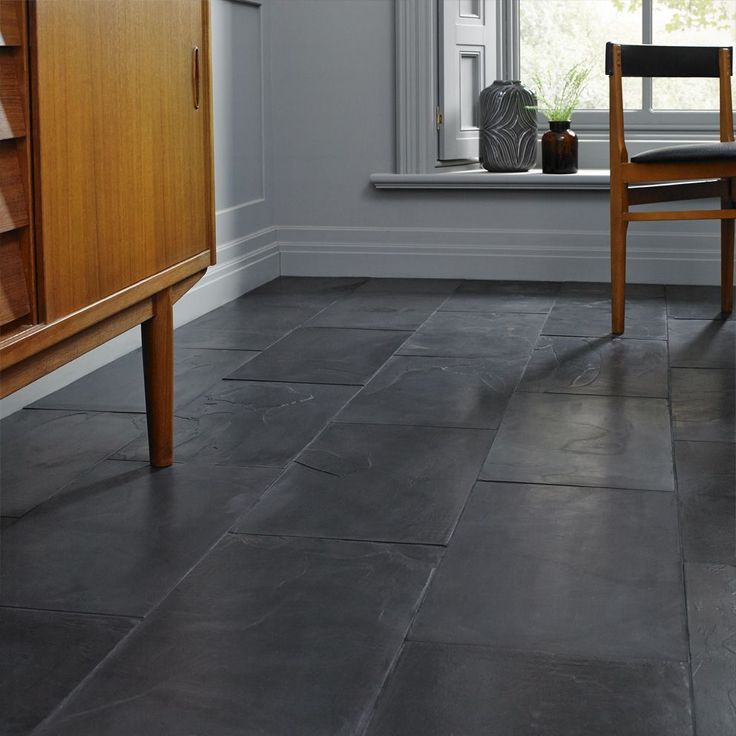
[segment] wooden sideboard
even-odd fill
[[[159,466],[171,465],[173,438],[173,305],[215,261],[209,14],[208,0],[0,0],[0,396],[5,396],[128,329],[141,324],[151,464]]]

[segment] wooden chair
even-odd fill
[[[610,79],[610,164],[612,333],[623,334],[625,321],[626,234],[629,222],[640,221],[721,219],[721,310],[728,315],[733,306],[734,246],[734,219],[736,215],[736,144],[734,140],[733,117],[730,81],[732,74],[733,48],[609,44],[606,48],[606,73]],[[623,121],[622,77],[716,77],[720,78],[720,142],[707,142],[653,149],[634,156],[629,160],[625,143]],[[629,206],[713,197],[720,198],[720,209],[630,212]]]

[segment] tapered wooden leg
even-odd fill
[[[735,224],[734,220],[721,220],[721,311],[725,314],[730,314],[733,309],[734,263],[734,240]],[[722,209],[734,207],[734,203],[730,197],[722,197]],[[732,189],[735,183],[731,181]]]
[[[153,467],[167,467],[173,463],[173,395],[174,385],[173,362],[173,305],[170,288],[153,296],[153,318],[141,324],[142,334],[144,373],[150,462]]]
[[[623,186],[611,182],[611,234],[610,238],[611,256],[611,293],[612,315],[612,334],[623,334],[625,327],[625,291],[626,269],[626,246],[627,222],[623,220],[624,198]]]

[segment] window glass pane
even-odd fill
[[[653,43],[664,45],[709,46],[736,46],[736,0],[654,0],[653,11]],[[719,105],[718,79],[660,79],[653,79],[653,108],[663,110],[717,110]]]
[[[609,41],[624,43],[642,43],[642,0],[520,0],[520,46],[521,80],[533,89],[532,79],[536,73],[543,79],[557,72],[564,72],[579,61],[589,66],[593,71],[578,109],[608,109],[609,90],[604,68],[605,44]],[[642,105],[642,83],[640,79],[624,78],[623,83],[625,108],[640,109]]]

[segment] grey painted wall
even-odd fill
[[[490,191],[377,191],[368,183],[370,173],[394,171],[394,0],[272,0],[272,72],[275,205],[283,273],[358,273],[385,275],[429,275],[536,278],[606,279],[608,266],[608,197],[606,192]],[[630,229],[631,280],[714,282],[718,278],[717,223],[676,223],[669,225],[638,224]]]
[[[260,4],[233,0],[211,0],[216,203],[218,243],[222,245],[272,225],[271,176],[270,64],[269,3]]]

